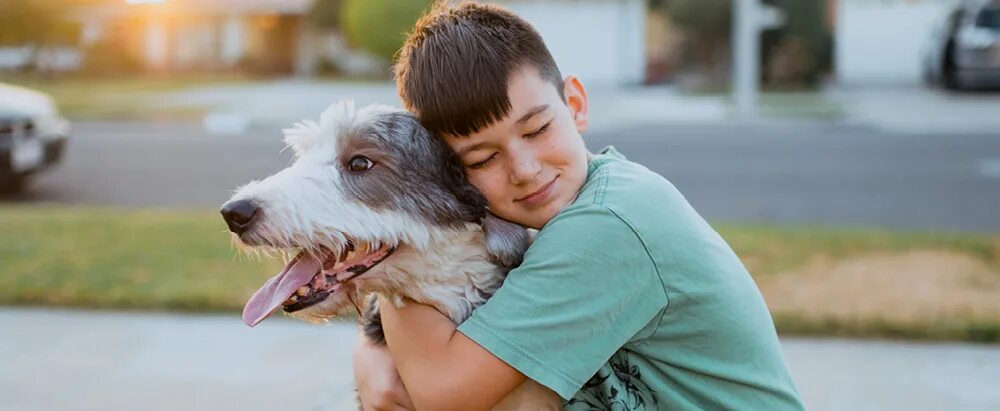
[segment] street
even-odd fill
[[[902,229],[1000,232],[1000,131],[956,135],[892,133],[869,127],[836,123],[794,123],[738,124],[720,122],[700,125],[669,124],[602,129],[584,136],[591,151],[612,143],[630,159],[643,164],[674,182],[699,212],[712,222],[769,223]],[[77,122],[64,164],[39,176],[27,193],[0,197],[2,202],[110,205],[132,207],[176,207],[213,209],[223,202],[237,186],[272,173],[289,164],[292,153],[282,150],[279,128],[258,127],[238,136],[207,135],[197,123]]]

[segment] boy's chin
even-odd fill
[[[536,229],[540,229],[559,213],[564,208],[570,204],[563,204],[558,199],[542,207],[530,210],[519,210],[518,216],[508,220],[526,227]]]

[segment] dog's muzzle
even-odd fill
[[[387,258],[397,249],[392,246],[373,247],[365,245],[359,250],[355,251],[356,246],[349,242],[340,253],[325,248],[315,252],[303,251],[290,261],[281,272],[267,281],[248,301],[243,312],[243,320],[249,326],[253,327],[265,319],[278,308],[282,307],[287,312],[299,311],[321,302],[340,289],[349,281],[367,272]]]

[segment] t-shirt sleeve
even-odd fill
[[[616,351],[628,342],[666,307],[667,297],[659,275],[642,241],[632,228],[610,210],[597,205],[565,210],[542,230],[526,254],[521,266],[513,270],[493,297],[475,311],[458,329],[462,333],[528,377],[552,389],[565,399],[570,399]]]

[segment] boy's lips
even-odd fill
[[[536,205],[544,200],[548,197],[552,190],[553,185],[559,176],[558,175],[549,182],[540,188],[536,191],[530,194],[520,198],[513,200],[516,202],[520,202],[525,203],[529,205]]]

